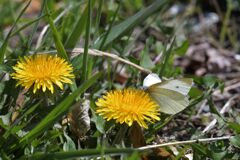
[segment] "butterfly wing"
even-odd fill
[[[188,101],[187,95],[190,89],[191,89],[192,81],[193,80],[186,78],[181,79],[169,80],[168,80],[161,83],[153,84],[155,85],[150,86],[147,90],[152,98],[160,105],[160,108],[161,112],[169,114],[175,114],[181,111],[186,108],[189,104],[189,99]]]
[[[160,83],[154,84],[159,88],[163,88],[175,91],[186,96],[190,90],[193,83],[193,80],[190,78],[179,78],[181,79],[167,80]],[[154,87],[154,85],[153,85],[150,87]]]

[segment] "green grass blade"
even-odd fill
[[[39,17],[27,23],[20,27],[15,31],[12,33],[10,37],[12,37],[18,34],[19,34],[19,32],[23,30],[36,22],[37,22],[46,16],[46,14],[45,14],[43,15],[42,15]]]
[[[102,40],[99,48],[101,51],[105,43],[110,32],[112,28],[113,24],[114,23],[118,13],[121,5],[121,0],[118,4],[118,6],[114,14],[113,18],[107,31],[103,38],[103,40]]]
[[[175,43],[175,37],[174,37],[171,43],[169,48],[165,53],[161,67],[159,75],[162,76],[163,76],[165,69],[169,59],[172,52],[173,47]]]
[[[47,4],[48,3],[44,3],[46,4],[45,6],[45,10],[47,14],[47,19],[51,30],[53,35],[55,45],[58,52],[57,53],[60,57],[65,58],[68,62],[69,60],[68,56],[61,41],[60,36],[55,26],[52,18],[48,7]]]
[[[36,21],[35,25],[34,25],[32,30],[29,36],[28,37],[27,41],[25,45],[26,45],[24,48],[25,51],[23,52],[29,52],[30,48],[31,49],[33,37],[34,35],[37,31],[38,25],[39,25],[39,21],[40,19],[37,21]],[[40,18],[42,14],[43,16],[44,9],[45,3],[44,5],[45,1],[43,1],[41,5],[41,10],[39,14],[39,16]]]
[[[92,4],[92,0],[89,0],[88,3],[88,17],[86,27],[86,32],[85,43],[84,47],[83,62],[83,67],[82,65],[83,73],[83,80],[86,81],[88,77],[87,76],[87,67],[88,61],[87,63],[88,59],[88,54],[89,40],[90,36],[91,20]]]
[[[26,144],[30,142],[35,138],[37,137],[45,131],[61,118],[68,110],[69,109],[76,98],[90,87],[100,78],[101,74],[102,73],[98,73],[91,78],[75,91],[70,95],[66,98],[51,111],[38,125],[25,136],[21,139],[19,147],[21,145],[22,145]]]
[[[108,36],[103,47],[107,46],[110,43],[120,36],[128,31],[129,31],[136,26],[140,24],[157,11],[166,6],[169,1],[167,0],[157,0],[154,2],[148,7],[144,9],[143,9],[131,17],[127,19],[121,23],[113,27]],[[97,41],[94,47],[95,48],[99,49],[104,37],[104,36]]]
[[[15,27],[17,23],[20,19],[23,14],[26,10],[30,4],[31,2],[31,0],[30,0],[20,13],[13,25],[11,29],[8,33],[5,40],[4,41],[0,49],[0,64],[2,64],[4,60],[4,57],[6,49],[8,45],[8,41],[11,36],[12,32]]]
[[[65,48],[69,48],[70,49],[75,47],[82,33],[83,32],[86,25],[87,16],[88,12],[88,7],[86,7],[83,12],[82,16],[79,16],[77,22],[72,31],[70,34],[70,35],[67,39],[66,43],[65,44]]]
[[[107,155],[115,155],[130,154],[136,151],[135,149],[131,148],[109,148],[107,149],[90,149],[75,151],[64,152],[48,153],[37,153],[31,156],[31,155],[21,157],[22,160],[25,159],[36,159],[34,160],[43,159],[70,159],[81,157],[91,157],[102,156],[102,154]]]
[[[99,6],[97,12],[95,26],[95,32],[93,40],[95,41],[97,38],[99,34],[100,23],[102,10],[103,6],[103,4],[104,0],[99,0],[98,3],[99,1]]]

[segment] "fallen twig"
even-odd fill
[[[88,54],[95,56],[108,57],[116,60],[129,65],[136,68],[142,72],[146,73],[148,74],[152,72],[153,71],[144,68],[127,60],[122,58],[115,54],[101,51],[94,49],[88,49]],[[71,50],[66,50],[67,52],[71,54],[71,58],[73,58],[84,52],[84,49],[82,48],[75,48]],[[54,53],[58,52],[55,50],[51,50],[53,51],[41,52],[42,53]]]
[[[166,143],[153,145],[149,145],[142,147],[136,149],[139,151],[147,150],[149,149],[162,147],[175,145],[188,144],[200,142],[208,142],[212,141],[227,140],[235,136],[226,136],[222,137],[209,138],[199,139],[191,140],[183,141],[179,141]]]

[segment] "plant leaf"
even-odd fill
[[[234,146],[240,149],[240,135],[236,135],[236,136],[230,138],[230,143]]]
[[[239,124],[235,122],[228,122],[228,127],[232,129],[238,134],[240,134],[240,124]]]

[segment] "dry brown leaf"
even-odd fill
[[[24,90],[20,92],[18,96],[16,101],[16,105],[14,109],[15,111],[12,113],[11,118],[11,123],[12,123],[16,120],[19,115],[19,111],[23,106],[25,100],[25,96],[24,95],[27,91],[28,90]]]
[[[68,115],[68,120],[70,124],[70,129],[76,137],[80,138],[84,136],[90,128],[90,118],[88,113],[90,106],[90,101],[87,99],[85,99],[83,103],[79,102],[74,105],[73,106],[71,110]]]
[[[142,129],[137,123],[133,123],[133,124],[130,129],[129,134],[131,142],[134,148],[135,147],[141,147],[146,145],[146,144],[143,134]]]

